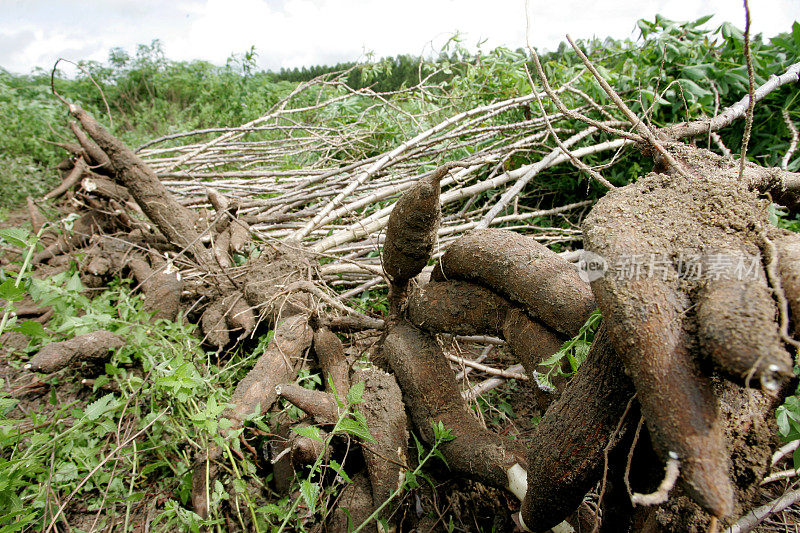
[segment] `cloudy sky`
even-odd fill
[[[368,51],[380,56],[429,53],[458,30],[470,46],[486,39],[485,47],[502,45],[514,48],[525,46],[525,0],[291,0],[0,0],[0,67],[22,74],[37,66],[49,69],[57,58],[105,60],[112,46],[134,51],[137,44],[160,39],[169,58],[181,60],[204,59],[221,65],[230,55],[256,47],[260,67],[272,70],[359,59]],[[744,28],[742,0],[528,0],[528,8],[532,23],[532,45],[549,49],[555,48],[566,32],[577,38],[610,35],[617,38],[636,37],[635,21],[640,18],[652,19],[657,12],[676,20],[693,20],[707,14],[716,15],[709,24],[715,26],[726,20]],[[800,19],[800,0],[750,0],[754,31],[770,36],[790,29],[793,22]]]

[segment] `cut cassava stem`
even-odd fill
[[[527,312],[542,320],[547,326],[570,336],[575,336],[596,306],[589,286],[580,279],[576,271],[554,252],[528,237],[505,230],[484,229],[469,232],[449,246],[439,263],[433,270],[432,280],[462,279],[482,285],[523,306]]]

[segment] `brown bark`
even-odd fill
[[[56,198],[62,195],[78,183],[83,176],[88,171],[88,167],[84,161],[84,159],[79,157],[75,161],[74,165],[67,175],[56,188],[44,195],[43,200],[47,200]]]
[[[39,209],[36,205],[32,197],[28,196],[27,199],[27,210],[31,225],[33,234],[37,234],[45,224],[47,222],[45,217],[44,217]]]
[[[421,328],[433,333],[439,332],[461,335],[495,335],[505,339],[511,351],[532,377],[534,371],[545,372],[549,369],[538,366],[542,361],[558,351],[566,339],[551,329],[530,318],[522,309],[486,288],[469,282],[451,280],[429,283],[413,292],[408,301],[407,314],[410,322]]]
[[[187,249],[198,262],[209,272],[216,275],[217,283],[224,287],[228,285],[227,279],[219,273],[219,269],[211,258],[209,250],[204,247],[200,241],[200,235],[206,229],[199,226],[197,214],[179,204],[167,190],[154,173],[142,160],[98,123],[95,119],[79,106],[70,103],[69,110],[72,115],[79,120],[82,127],[107,158],[107,162],[99,162],[108,167],[117,180],[123,183],[143,211],[156,225],[172,244]],[[75,126],[73,130],[80,141],[82,132]]]
[[[128,263],[144,295],[144,310],[153,313],[153,320],[163,319],[170,321],[175,320],[179,311],[183,284],[176,271],[168,272],[163,268],[153,269],[143,258],[136,256],[130,256]]]
[[[795,322],[794,328],[796,333],[798,330],[798,322],[800,322],[800,237],[795,234],[789,234],[775,240],[775,244],[778,256],[778,272],[781,281],[781,285],[787,300],[788,305]]]
[[[728,463],[717,410],[717,401],[712,392],[709,381],[689,354],[685,335],[679,315],[686,307],[686,302],[678,300],[676,295],[657,279],[648,279],[640,282],[629,282],[642,304],[627,307],[609,305],[606,289],[601,286],[596,287],[598,299],[606,310],[607,325],[616,350],[620,353],[638,391],[638,398],[656,449],[664,460],[670,451],[676,453],[681,461],[681,479],[693,498],[715,515],[723,516],[731,512],[733,504],[733,490],[727,472]]]
[[[719,521],[723,529],[729,527],[740,517],[750,512],[763,495],[764,488],[760,483],[771,470],[771,458],[773,451],[779,444],[774,419],[774,408],[781,403],[786,392],[776,397],[770,397],[758,391],[743,388],[726,380],[714,380],[713,385],[714,392],[720,399],[720,417],[722,421],[722,429],[730,456],[730,475],[735,493],[733,512]],[[680,485],[671,492],[669,501],[654,508],[636,508],[634,515],[633,531],[646,531],[650,533],[704,533],[708,531],[711,516],[693,501]]]
[[[78,141],[84,153],[88,155],[87,163],[94,167],[100,167],[108,171],[111,167],[110,161],[108,156],[95,141],[89,138],[78,126],[73,120],[69,124],[70,128]]]
[[[83,191],[90,194],[108,199],[117,201],[124,204],[131,198],[127,188],[103,176],[87,170],[85,176],[81,182],[81,187]]]
[[[351,531],[362,524],[371,514],[374,509],[373,499],[369,479],[364,474],[357,474],[352,477],[352,482],[345,485],[337,498],[338,504],[326,526],[326,530],[331,533]],[[365,531],[371,531],[368,527]]]
[[[200,327],[204,335],[203,339],[206,344],[217,349],[221,349],[229,345],[231,340],[227,324],[226,315],[227,308],[225,298],[219,298],[211,303],[205,310],[202,315],[200,321]]]
[[[277,396],[286,400],[306,413],[314,418],[317,423],[324,424],[335,424],[340,416],[340,409],[334,396],[330,393],[317,390],[308,389],[293,383],[279,384],[274,388]]]
[[[241,220],[237,219],[230,222],[230,230],[229,253],[232,254],[241,254],[245,252],[246,246],[251,240],[249,225]]]
[[[364,382],[363,402],[356,406],[364,415],[373,441],[361,444],[365,449],[364,456],[372,489],[373,498],[377,505],[387,500],[403,481],[403,472],[407,469],[408,461],[406,453],[409,438],[407,430],[408,422],[401,392],[395,377],[375,367],[354,372],[352,378],[353,383]]]
[[[447,172],[449,167],[442,167],[422,178],[411,188],[407,190],[395,204],[389,218],[382,254],[383,267],[392,282],[401,286],[421,272],[432,254],[441,217],[439,198],[441,191],[440,182]]]
[[[113,219],[105,214],[95,211],[90,211],[85,213],[75,220],[70,233],[59,235],[55,242],[49,245],[44,249],[36,253],[32,258],[32,263],[36,264],[53,259],[54,257],[84,246],[89,240],[91,236],[102,232],[113,227]]]

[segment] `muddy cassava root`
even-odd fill
[[[432,424],[440,422],[457,438],[442,445],[441,449],[451,469],[469,475],[494,486],[505,487],[508,483],[508,470],[516,464],[524,465],[526,461],[523,450],[513,441],[503,439],[482,427],[463,400],[451,370],[438,345],[432,337],[404,320],[400,320],[391,326],[383,342],[382,351],[391,366],[403,392],[405,403],[409,407],[413,421],[424,439],[430,443],[434,442]]]
[[[264,353],[244,379],[240,381],[231,396],[232,407],[226,416],[235,421],[234,426],[241,427],[242,420],[248,415],[260,409],[262,412],[270,407],[276,398],[275,386],[291,381],[294,376],[294,367],[302,357],[304,353],[311,345],[313,333],[308,323],[308,318],[303,315],[293,315],[276,326],[275,332]]]
[[[602,325],[597,333],[587,358],[560,397],[548,408],[531,439],[528,450],[528,489],[522,504],[521,514],[526,526],[533,531],[546,531],[561,522],[579,506],[587,492],[596,484],[602,473],[605,449],[620,441],[628,430],[629,424],[624,424],[619,432],[615,432],[626,406],[634,393],[633,385],[625,374],[621,361],[612,347],[605,329]]]
[[[469,232],[449,247],[433,271],[432,280],[460,279],[473,282],[487,287],[523,306],[526,311],[557,331],[571,336],[576,335],[596,306],[590,287],[580,279],[574,269],[554,252],[528,237],[505,230],[484,229]]]
[[[465,281],[450,280],[439,282],[431,282],[412,292],[408,299],[407,315],[410,322],[427,331],[465,335],[490,335],[502,337],[507,341],[512,352],[531,376],[534,371],[548,371],[538,367],[540,362],[558,351],[566,339],[551,329],[530,318],[522,309],[484,287]]]
[[[441,217],[441,210],[439,200],[441,191],[440,182],[447,172],[449,167],[441,167],[428,175],[423,177],[410,189],[405,192],[395,204],[389,217],[382,257],[384,269],[394,284],[403,285],[422,271],[432,254]]]
[[[41,372],[52,372],[70,366],[77,365],[84,362],[91,364],[98,364],[110,358],[110,351],[123,346],[125,342],[120,336],[105,330],[99,330],[94,332],[87,333],[65,341],[51,343],[45,346],[26,364],[26,368]]]

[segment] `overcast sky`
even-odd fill
[[[430,53],[458,30],[468,46],[485,39],[485,47],[505,46],[516,48],[525,45],[525,0],[93,0],[0,0],[0,67],[22,74],[37,66],[49,69],[57,58],[106,60],[111,47],[122,47],[133,53],[137,44],[161,39],[168,58],[179,60],[204,59],[221,65],[233,53],[241,53],[255,45],[260,67],[274,70],[358,59],[371,50],[378,56]],[[554,49],[567,32],[577,38],[613,36],[636,38],[635,23],[638,18],[652,19],[657,12],[675,20],[693,20],[707,14],[716,15],[708,25],[714,27],[726,20],[744,28],[742,0],[529,0],[533,46]],[[800,19],[800,0],[750,0],[753,30],[768,37],[790,29],[793,22]]]

